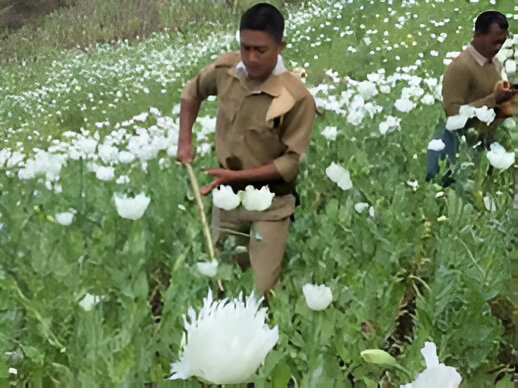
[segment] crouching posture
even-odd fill
[[[202,193],[206,194],[219,185],[231,185],[235,193],[250,184],[258,188],[267,185],[275,195],[271,206],[265,211],[249,211],[241,206],[233,210],[214,209],[212,224],[215,239],[218,243],[229,233],[239,236],[247,235],[248,252],[236,258],[242,265],[244,259],[250,262],[258,288],[265,294],[272,289],[279,279],[290,219],[295,207],[295,185],[300,157],[307,149],[316,111],[313,98],[300,80],[286,69],[282,59],[284,18],[274,6],[260,2],[243,13],[240,23],[240,51],[225,53],[203,69],[186,84],[181,97],[180,128],[177,159],[185,163],[192,160],[192,127],[196,119],[201,102],[210,95],[218,95],[218,101],[215,148],[220,167],[205,171],[214,177],[213,181],[202,189]]]

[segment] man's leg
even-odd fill
[[[284,254],[290,220],[289,217],[278,221],[255,221],[252,226],[249,249],[250,260],[257,286],[264,295],[275,286],[280,276],[282,259]]]
[[[233,220],[229,220],[221,221],[221,210],[215,207],[214,206],[212,214],[212,220],[211,229],[213,241],[216,249],[220,251],[223,249],[225,241],[228,237],[233,236],[235,240],[236,246],[246,250],[233,255],[232,259],[239,264],[242,269],[247,269],[250,265],[248,250],[248,244],[249,240],[248,235],[250,228],[250,222],[241,222]]]

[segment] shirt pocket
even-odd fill
[[[268,121],[262,121],[262,123],[256,123],[256,125],[247,125],[245,132],[245,140],[249,149],[253,152],[255,157],[262,160],[272,160],[282,155],[286,148],[281,139],[281,128],[282,116]]]

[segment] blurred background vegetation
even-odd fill
[[[182,32],[194,27],[197,22],[203,21],[205,26],[235,26],[242,11],[255,2],[251,0],[189,0],[185,1],[175,0],[0,0],[0,62],[24,60],[33,60],[39,57],[51,55],[59,50],[72,48],[87,50],[90,45],[126,39],[130,42],[148,37],[154,33],[166,30]],[[287,1],[272,1],[282,9],[292,3],[299,3],[303,0],[291,0]]]

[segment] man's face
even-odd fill
[[[276,41],[268,32],[260,30],[245,29],[240,32],[240,46],[241,58],[247,70],[249,78],[258,81],[264,81],[272,72],[276,64],[278,55],[282,50],[283,44]]]
[[[474,39],[475,44],[476,42],[476,49],[484,56],[489,59],[492,59],[499,51],[503,45],[507,37],[507,30],[502,29],[496,24],[492,24],[489,29],[488,34],[482,34],[475,32]]]

